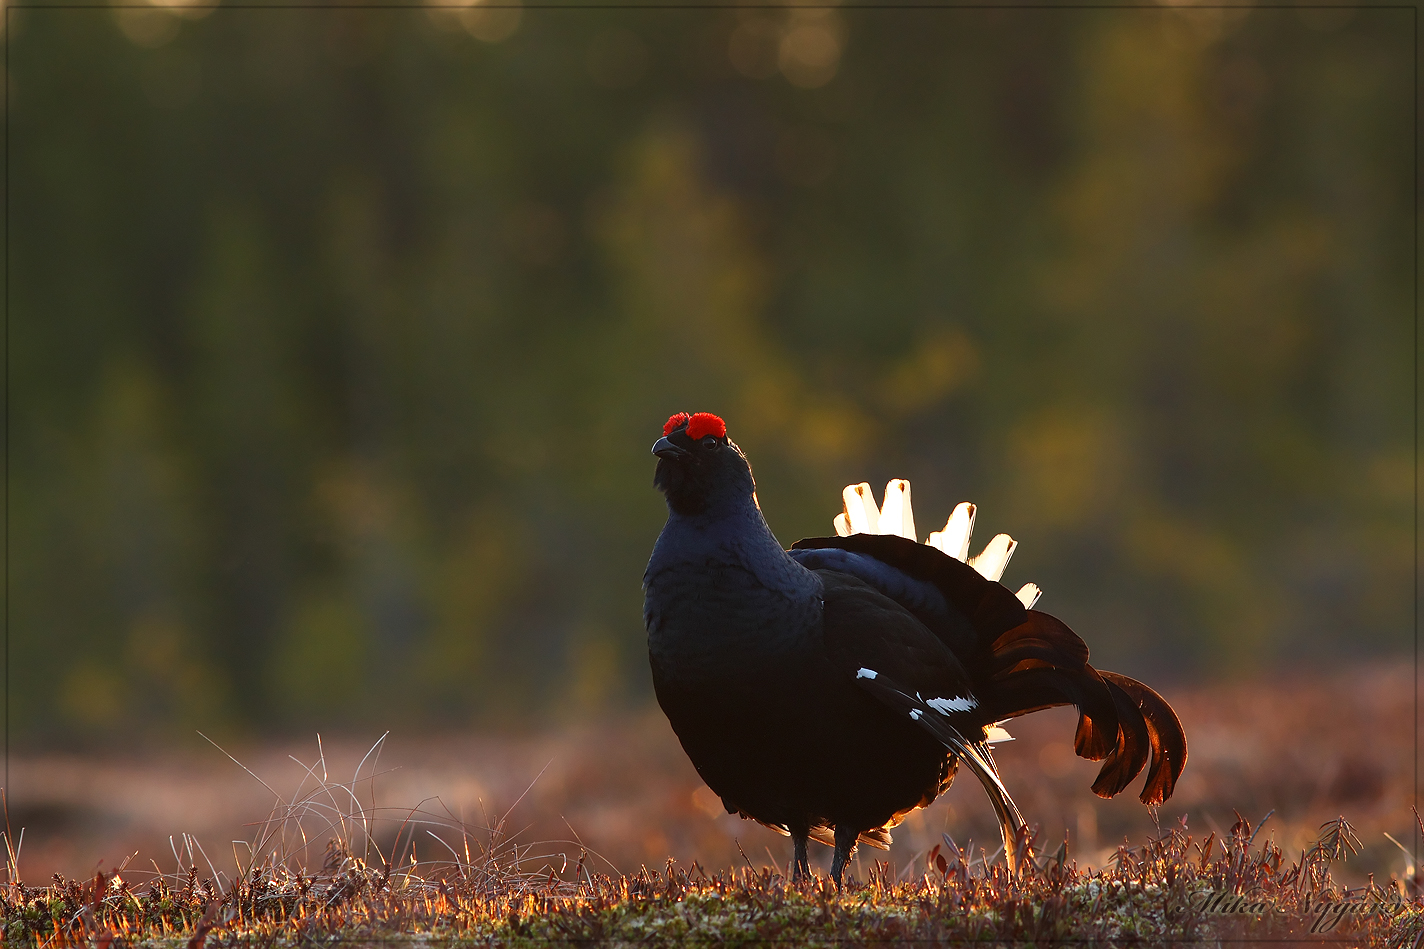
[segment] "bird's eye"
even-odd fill
[[[704,448],[711,448],[715,446],[718,440],[716,436],[712,435],[708,435],[701,438],[701,443]]]

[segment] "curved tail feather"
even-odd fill
[[[1017,839],[1028,826],[1002,782],[988,745],[983,742],[968,742],[960,735],[957,741],[952,739],[945,742],[969,767],[984,788],[996,813],[1004,842],[1004,850],[1006,863],[1011,873],[1017,872]]]
[[[1102,673],[1092,670],[1107,686],[1114,700],[1118,729],[1114,745],[1103,761],[1103,765],[1092,786],[1094,793],[1103,798],[1110,798],[1121,792],[1138,775],[1148,762],[1149,746],[1148,730],[1143,716],[1125,691],[1113,683],[1102,678]]]
[[[1150,746],[1152,763],[1140,799],[1144,804],[1159,805],[1171,796],[1184,767],[1188,753],[1184,732],[1177,714],[1162,697],[1149,687],[1131,678],[1110,672],[1099,672],[1100,676],[1110,687],[1123,693],[1139,712],[1145,728],[1147,741]]]
[[[1104,762],[1091,789],[1105,799],[1120,793],[1152,761],[1140,801],[1155,806],[1170,797],[1187,759],[1187,747],[1180,721],[1168,703],[1152,689],[1129,677],[1098,670],[1088,663],[1087,645],[1065,624],[1048,614],[1028,609],[1025,622],[1000,634],[992,643],[987,656],[975,657],[977,692],[986,720],[1011,718],[1047,707],[1072,704],[1081,712],[1074,742],[1074,752],[1085,759]]]
[[[1041,663],[1056,667],[1072,669],[1086,667],[1089,656],[1088,647],[1072,629],[1052,615],[1035,610],[1027,610],[1025,620],[996,637],[991,644],[986,670],[992,675],[999,675],[1022,663]]]
[[[1016,717],[1046,708],[1068,705],[1078,706],[1081,716],[1091,718],[1098,730],[1109,729],[1114,737],[1118,726],[1116,705],[1106,684],[1097,677],[1076,670],[1040,666],[1014,671],[998,680],[977,685],[975,693],[979,701],[980,716],[987,723]],[[1098,755],[1082,755],[1096,761],[1106,756],[1111,748],[1105,748]]]

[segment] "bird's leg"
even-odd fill
[[[835,839],[834,855],[831,868],[831,874],[838,888],[841,887],[844,868],[854,853],[856,849],[859,832],[838,824],[835,829]]]
[[[808,834],[800,831],[792,831],[794,850],[794,857],[792,873],[792,882],[801,882],[810,879],[810,875],[807,850]]]

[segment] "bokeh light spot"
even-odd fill
[[[124,7],[115,9],[114,14],[119,29],[128,40],[141,47],[155,49],[163,46],[172,41],[179,33],[179,21],[175,16],[162,9]]]
[[[478,3],[459,11],[460,21],[465,30],[473,37],[483,42],[490,43],[500,42],[511,36],[518,28],[522,18],[522,7],[516,2],[497,5]]]
[[[781,39],[778,52],[778,66],[789,82],[798,87],[808,89],[818,88],[829,82],[837,72],[842,51],[842,30],[838,29],[841,22],[830,14],[794,23]]]

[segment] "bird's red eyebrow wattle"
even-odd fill
[[[726,437],[726,424],[720,417],[710,413],[701,412],[693,414],[690,418],[687,430],[688,437],[696,441],[707,435],[712,435],[718,438]]]
[[[681,425],[689,419],[688,413],[681,412],[670,416],[663,428],[663,432],[664,436],[669,435]]]

